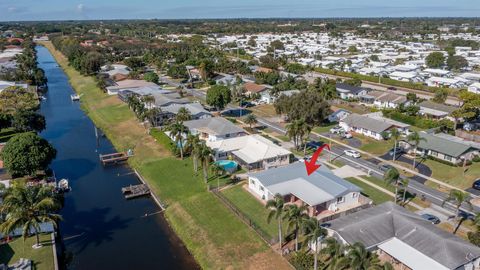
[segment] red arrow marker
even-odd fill
[[[330,148],[328,144],[324,144],[316,150],[312,157],[310,161],[305,160],[304,162],[306,167],[308,177],[310,175],[318,169],[321,165],[316,164],[316,162],[320,154],[323,150],[326,147],[329,151],[330,149]]]

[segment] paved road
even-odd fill
[[[357,159],[343,155],[345,150],[349,149],[338,144],[334,144],[331,150],[333,155],[337,158],[342,160],[351,166],[362,170],[379,179],[383,179],[383,173],[379,168],[378,164],[365,159]],[[441,207],[444,200],[449,195],[424,185],[424,179],[420,180],[418,177],[411,180],[407,189],[410,193],[415,194],[420,197],[420,196],[424,195],[426,199],[436,205]],[[286,132],[284,128],[279,125],[264,118],[257,117],[258,122],[261,124],[279,132],[280,134],[284,134]],[[194,96],[201,99],[205,99],[206,95],[205,91],[200,91],[193,89],[186,88],[185,91]],[[475,213],[480,212],[480,207],[473,206],[471,210],[466,204],[460,209],[468,213]],[[238,110],[242,108],[234,105],[228,105],[226,110]],[[453,213],[454,209],[453,205],[447,203],[444,207]],[[312,133],[311,139],[317,141],[321,139]]]

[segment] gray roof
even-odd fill
[[[436,227],[419,216],[391,202],[386,203],[345,216],[341,217],[330,222],[330,229],[334,231],[342,238],[349,243],[361,242],[368,248],[375,247],[384,242],[393,238],[396,238],[437,262],[450,269],[455,269],[479,257],[480,257],[480,248],[473,245],[448,232]]]
[[[364,90],[364,89],[360,87],[354,86],[344,83],[336,83],[336,86],[337,90],[345,90],[355,95],[357,95],[359,93]]]
[[[446,139],[439,136],[434,135],[423,132],[419,132],[420,137],[424,138],[425,140],[420,141],[418,147],[424,149],[431,150],[454,157],[458,157],[470,150],[476,148],[471,145]]]
[[[187,103],[185,104],[172,104],[161,108],[162,111],[169,112],[175,114],[177,114],[179,109],[183,107],[187,109],[191,114],[193,118],[198,118],[204,115],[211,115],[211,113],[204,109],[202,105],[198,103]]]
[[[229,134],[235,134],[244,132],[246,133],[243,129],[235,125],[226,119],[222,117],[214,117],[210,118],[202,119],[187,121],[183,124],[190,129],[198,130],[213,135],[221,136]]]
[[[357,114],[350,114],[345,118],[341,121],[351,126],[359,128],[363,128],[372,131],[379,133],[380,133],[387,130],[393,126],[392,124],[384,121],[382,121],[365,116]]]
[[[451,106],[443,104],[437,103],[430,101],[426,100],[428,101],[424,101],[417,105],[421,108],[426,108],[444,112],[449,113],[451,113],[457,109],[456,107]]]
[[[299,198],[306,203],[313,206],[323,203],[352,192],[358,192],[362,190],[355,185],[335,175],[324,165],[308,177],[304,163],[297,162],[288,165],[255,173],[249,174],[250,177],[258,179],[259,182],[273,194],[279,193],[282,195],[292,194]]]

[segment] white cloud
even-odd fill
[[[78,4],[77,7],[77,11],[81,13],[85,10],[85,8],[84,4]]]

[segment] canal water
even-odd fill
[[[96,137],[94,124],[80,108],[79,102],[71,102],[70,95],[74,93],[66,75],[46,48],[37,46],[39,66],[45,71],[49,89],[40,111],[46,117],[47,129],[40,135],[54,145],[58,152],[52,166],[58,179],[67,178],[73,190],[65,195],[65,205],[61,212],[63,219],[60,225],[60,231],[68,263],[66,267],[72,269],[197,269],[198,265],[166,222],[158,207],[151,198],[147,197],[126,201],[121,192],[122,187],[140,182],[128,166],[103,167],[99,161],[99,154],[116,152],[111,143],[105,138],[100,138],[98,146]]]

